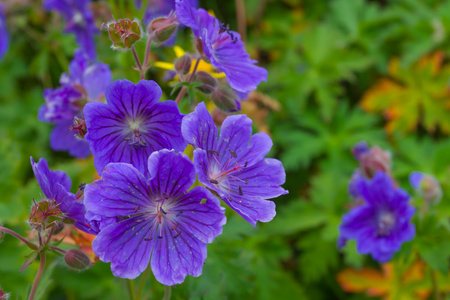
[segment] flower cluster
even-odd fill
[[[353,155],[360,163],[360,168],[354,171],[349,184],[349,193],[354,200],[353,207],[349,213],[343,216],[339,230],[340,234],[338,242],[339,249],[343,247],[349,239],[357,240],[357,251],[361,254],[371,254],[373,258],[380,262],[390,261],[395,252],[401,249],[401,244],[412,239],[415,235],[415,226],[411,223],[411,219],[415,212],[415,208],[410,205],[410,197],[407,192],[397,187],[391,175],[391,154],[376,146],[371,148],[364,142],[359,142],[352,150]]]
[[[60,151],[68,151],[70,155],[81,158],[86,157],[90,154],[89,146],[83,138],[86,132],[86,128],[82,111],[84,106],[88,102],[99,101],[103,95],[107,84],[111,81],[112,75],[108,65],[101,63],[90,64],[89,59],[83,50],[75,50],[74,57],[69,66],[69,74],[63,73],[60,79],[61,86],[55,89],[46,89],[44,92],[45,104],[41,106],[38,115],[39,120],[51,123],[56,125],[51,134],[50,140],[50,144],[53,150]]]
[[[4,10],[5,9],[4,4],[0,3],[0,62],[6,53],[9,47],[9,37],[6,25],[6,20]]]

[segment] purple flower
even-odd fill
[[[38,119],[42,121],[52,123],[56,125],[51,134],[50,143],[51,148],[56,151],[68,151],[70,155],[80,158],[89,156],[90,152],[88,143],[82,138],[75,134],[71,129],[75,117],[82,117],[82,110],[85,102],[96,101],[103,95],[107,85],[111,81],[112,75],[108,65],[100,63],[89,64],[89,60],[86,54],[81,50],[75,50],[74,57],[69,66],[69,74],[63,73],[60,79],[61,86],[55,89],[47,89],[43,92],[46,103],[40,108],[38,115]]]
[[[157,280],[166,285],[180,284],[188,274],[196,277],[201,275],[203,264],[206,258],[206,244],[213,242],[214,238],[222,233],[222,227],[225,223],[224,209],[220,207],[218,199],[203,187],[190,188],[195,181],[195,173],[193,164],[186,156],[165,149],[151,154],[148,160],[149,177],[145,176],[130,164],[122,163],[112,163],[107,165],[102,174],[102,178],[85,187],[85,200],[88,211],[95,215],[107,218],[119,218],[117,222],[103,227],[93,242],[93,250],[103,262],[111,262],[111,270],[116,277],[134,279],[150,265]]]
[[[64,216],[75,220],[74,226],[83,231],[88,233],[92,233],[90,227],[87,223],[85,217],[85,208],[83,203],[77,200],[76,196],[70,192],[71,184],[71,180],[65,172],[61,171],[55,171],[49,170],[47,162],[44,158],[41,158],[38,163],[35,163],[32,157],[30,157],[32,168],[39,185],[46,198],[55,200]]]
[[[149,24],[152,20],[159,17],[168,15],[170,12],[175,10],[175,0],[149,0],[147,6],[143,20],[145,24]],[[198,7],[198,0],[187,0],[192,7]],[[135,1],[136,6],[138,7],[138,3],[141,4],[141,1]]]
[[[189,1],[185,0],[176,0],[175,4],[178,20],[183,24],[191,28],[196,38],[201,40],[203,50],[204,54],[214,67],[225,73],[229,84],[234,89],[243,92],[248,92],[256,89],[257,85],[267,80],[267,71],[263,68],[254,65],[257,61],[251,59],[245,49],[245,45],[241,40],[239,33],[230,30],[222,24],[218,20],[203,9],[196,9],[190,5]]]
[[[0,3],[0,62],[6,53],[9,47],[9,37],[6,25],[6,20],[4,12],[4,4]]]
[[[194,162],[199,181],[209,188],[217,192],[224,201],[250,223],[255,226],[257,221],[268,222],[275,216],[275,202],[265,200],[289,193],[279,186],[285,182],[285,172],[281,162],[275,159],[265,157],[272,147],[272,142],[269,136],[263,132],[252,135],[251,121],[246,115],[236,115],[227,117],[223,123],[219,138],[216,127],[203,102],[197,106],[194,112],[184,117],[182,124],[182,132],[185,139],[188,143],[194,146]]]
[[[352,149],[352,153],[356,159],[360,159],[365,155],[370,153],[370,149],[368,146],[367,142],[363,141],[356,143],[355,145]]]
[[[400,250],[402,243],[411,240],[415,235],[415,226],[410,221],[415,212],[415,208],[409,205],[409,196],[406,191],[395,187],[390,177],[382,171],[377,171],[371,180],[362,178],[356,183],[361,197],[366,201],[361,205],[353,208],[349,213],[343,216],[342,223],[339,228],[340,236],[338,242],[338,247],[343,247],[348,239],[355,239],[357,243],[357,251],[361,254],[371,254],[374,259],[380,262],[386,262],[390,260],[396,251]]]
[[[95,62],[96,54],[94,36],[98,31],[94,23],[94,16],[89,8],[90,0],[45,0],[43,4],[45,9],[48,11],[55,10],[61,14],[66,20],[66,25],[65,32],[74,33],[76,37],[76,40],[80,47],[87,53],[90,60]]]
[[[152,152],[166,148],[182,152],[187,145],[181,134],[181,122],[183,117],[180,113],[175,102],[171,101],[158,102],[162,94],[161,88],[153,81],[141,80],[137,85],[127,80],[118,80],[110,84],[106,91],[107,104],[103,103],[88,103],[85,107],[84,111],[88,133],[85,137],[90,144],[90,148],[94,156],[94,164],[99,174],[109,162],[121,162],[130,163],[142,173],[147,173],[146,161]]]

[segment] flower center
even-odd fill
[[[384,236],[389,235],[392,228],[395,223],[395,218],[393,214],[388,212],[383,212],[379,214],[377,222],[378,234],[379,235]]]
[[[247,167],[247,163],[241,165],[235,162],[233,167],[233,163],[231,162],[232,158],[236,159],[237,157],[236,153],[232,150],[229,150],[230,155],[226,162],[222,165],[217,158],[219,153],[214,150],[209,150],[207,153],[213,157],[212,167],[211,165],[209,179],[210,183],[215,184],[231,191],[231,187],[229,179],[238,185],[238,194],[243,195],[241,183],[248,184],[247,180],[243,180],[237,177],[235,172],[241,172],[243,167]]]
[[[128,134],[129,136],[124,139],[130,142],[128,144],[138,150],[142,148],[147,147],[147,143],[142,135],[142,132],[146,132],[141,128],[142,121],[140,120],[136,120],[132,121],[128,121]]]

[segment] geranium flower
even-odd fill
[[[75,195],[70,192],[71,184],[71,179],[64,171],[53,171],[48,168],[47,161],[43,158],[40,159],[38,163],[35,163],[32,157],[30,157],[33,171],[40,187],[45,197],[49,200],[54,200],[57,204],[58,209],[61,211],[63,218],[66,217],[75,221],[74,226],[83,231],[91,234],[90,226],[88,225],[84,216],[86,211],[82,201],[78,201]]]
[[[93,242],[93,250],[103,262],[111,262],[111,270],[116,277],[134,279],[146,269],[150,263],[153,273],[158,281],[166,285],[178,284],[184,281],[186,275],[200,276],[206,256],[206,244],[212,242],[214,238],[222,233],[222,227],[226,221],[223,208],[220,207],[218,199],[203,187],[190,188],[195,181],[194,166],[187,156],[166,149],[152,153],[148,160],[148,178],[131,165],[124,163],[112,163],[107,165],[102,174],[102,178],[85,187],[85,200],[88,210],[94,215],[109,218],[117,217],[119,221],[103,228]]]
[[[340,235],[337,246],[342,247],[346,244],[347,240],[354,239],[357,243],[357,251],[361,254],[371,254],[374,259],[380,262],[386,262],[390,260],[396,251],[400,250],[401,244],[412,239],[415,235],[415,226],[411,223],[411,219],[415,212],[415,208],[409,205],[409,196],[406,191],[395,187],[390,177],[385,173],[381,171],[377,171],[371,180],[361,177],[356,184],[360,195],[363,199],[364,203],[354,208],[347,214],[343,216],[342,222],[339,228]]]
[[[176,0],[175,6],[178,19],[181,23],[191,28],[196,38],[201,40],[202,48],[204,54],[214,67],[225,73],[229,84],[234,89],[241,92],[249,92],[256,89],[257,85],[267,80],[267,70],[255,65],[256,61],[251,59],[245,49],[245,45],[241,40],[239,33],[230,30],[207,12],[203,9],[196,9],[186,0]]]
[[[181,134],[181,121],[184,116],[180,114],[176,102],[172,101],[157,102],[163,94],[161,89],[155,81],[141,80],[137,85],[127,80],[118,80],[110,84],[105,92],[107,103],[88,103],[84,109],[85,118],[88,132],[85,137],[89,144],[94,157],[94,164],[99,174],[109,162],[121,162],[130,163],[142,173],[147,173],[146,161],[152,152],[166,148],[182,152],[187,145]]]
[[[6,21],[4,11],[4,4],[0,3],[0,62],[6,53],[9,47],[9,36],[6,25]]]
[[[184,118],[182,124],[182,132],[186,141],[194,147],[194,162],[199,181],[207,187],[217,192],[224,201],[250,223],[255,226],[257,221],[268,222],[275,216],[275,203],[266,199],[274,198],[289,193],[280,186],[285,182],[285,171],[280,161],[275,159],[265,157],[272,147],[272,142],[269,136],[263,132],[252,135],[251,119],[244,115],[228,116],[223,123],[219,137],[216,127],[204,103],[198,104],[194,112]]]
[[[51,148],[56,151],[68,151],[70,155],[80,158],[89,156],[90,152],[88,143],[84,140],[83,136],[79,136],[73,130],[75,117],[82,119],[82,109],[86,102],[98,101],[103,95],[107,85],[111,81],[112,75],[108,65],[101,63],[90,64],[89,59],[83,50],[75,50],[74,57],[69,66],[69,74],[63,73],[60,78],[61,86],[55,89],[47,89],[43,92],[46,103],[39,108],[38,118],[42,121],[51,123],[56,125],[51,134],[50,141]]]

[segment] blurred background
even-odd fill
[[[382,299],[429,299],[432,289],[438,289],[443,297],[450,289],[449,262],[450,252],[450,233],[425,225],[418,229],[416,238],[402,247],[408,258],[395,256],[391,263],[380,265],[367,256],[358,255],[352,241],[341,252],[337,248],[338,228],[342,215],[349,211],[351,199],[348,193],[348,183],[358,163],[352,156],[351,147],[362,140],[392,152],[392,173],[401,187],[414,194],[408,182],[409,172],[417,170],[433,174],[441,184],[444,196],[438,207],[439,221],[449,229],[450,203],[450,91],[450,0],[260,0],[226,1],[200,1],[200,7],[210,10],[233,30],[238,30],[238,17],[245,26],[247,51],[269,72],[269,78],[243,104],[243,112],[254,120],[254,132],[263,131],[269,133],[275,144],[269,156],[281,159],[287,173],[286,188],[289,194],[276,199],[277,215],[272,222],[253,227],[232,211],[227,211],[228,221],[223,233],[208,248],[208,256],[200,278],[187,277],[185,282],[172,290],[172,299],[366,299],[374,297]],[[6,19],[10,40],[9,51],[0,63],[0,222],[25,236],[29,235],[27,221],[33,199],[40,200],[41,192],[31,169],[29,157],[46,158],[51,169],[66,171],[72,179],[73,187],[93,181],[97,175],[91,159],[77,160],[65,153],[51,151],[48,138],[53,125],[37,121],[38,108],[44,103],[43,89],[58,87],[61,73],[65,72],[77,46],[73,35],[63,33],[65,20],[56,13],[45,12],[40,0],[2,0],[6,8]],[[109,264],[98,262],[89,270],[79,273],[69,270],[56,255],[49,255],[50,261],[41,286],[40,299],[127,299],[125,281],[112,276]],[[9,235],[0,243],[0,287],[14,299],[22,299],[38,268],[38,262],[18,273],[29,250]],[[131,68],[134,63],[131,53],[113,51],[106,30],[96,36],[98,59],[111,67],[113,80],[126,78],[138,83],[140,74]],[[137,11],[133,1],[93,1],[91,5],[98,27],[114,18],[144,18],[145,7]],[[151,61],[173,62],[176,57],[172,47],[152,47]],[[146,293],[153,299],[162,299],[164,287],[150,277],[144,284]],[[165,92],[164,99],[170,98],[170,86],[162,81],[165,70],[152,67],[146,77],[159,82]],[[187,51],[193,51],[190,31],[185,28],[178,31],[177,44]],[[143,53],[145,40],[137,44],[138,52]]]

